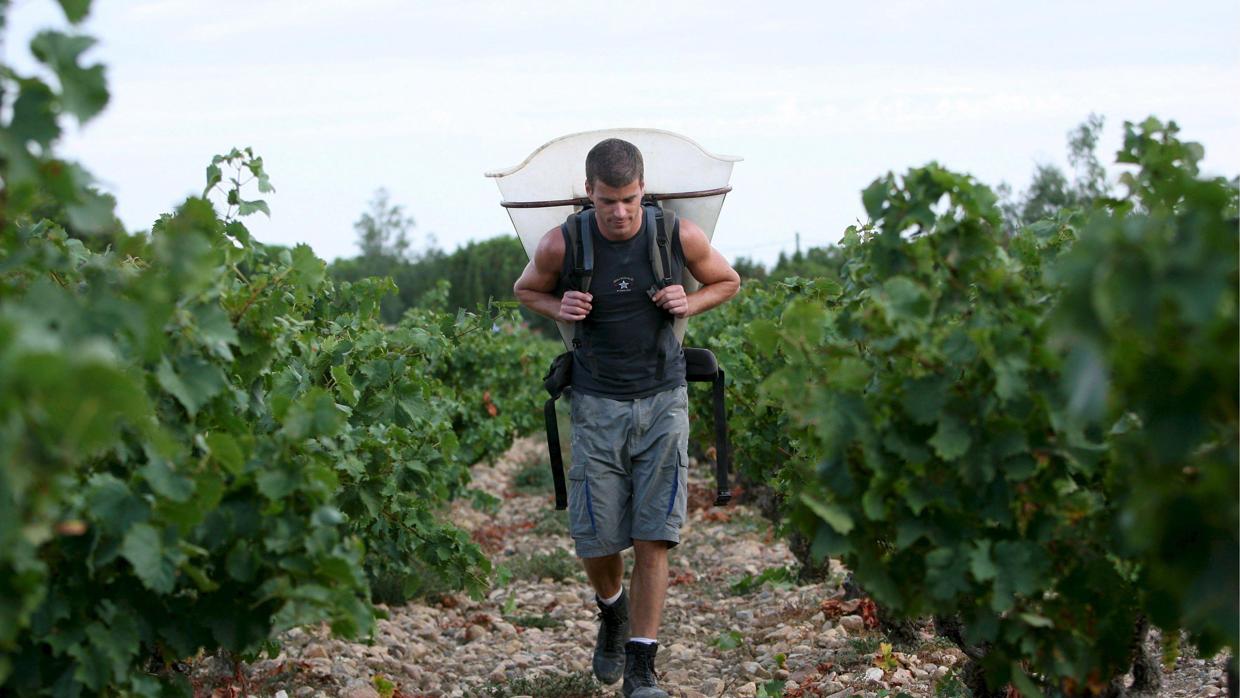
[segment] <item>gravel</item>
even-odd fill
[[[449,515],[485,546],[496,563],[527,571],[478,602],[460,594],[384,609],[375,637],[368,643],[333,639],[325,627],[296,629],[283,635],[280,655],[246,665],[240,692],[230,665],[209,656],[194,663],[191,676],[203,695],[372,698],[386,694],[400,698],[425,697],[510,696],[509,685],[588,686],[596,607],[583,575],[554,568],[553,561],[572,551],[562,512],[554,512],[550,494],[519,494],[511,481],[529,463],[545,463],[541,440],[523,438],[494,466],[474,466],[472,486],[500,498],[499,512],[477,511],[467,502],[455,502]],[[776,682],[783,682],[784,695],[835,697],[908,694],[914,698],[934,696],[936,682],[951,682],[964,656],[948,643],[925,634],[919,647],[893,651],[884,666],[875,666],[883,638],[866,618],[861,600],[843,601],[845,571],[834,561],[827,581],[815,584],[767,583],[738,595],[732,585],[773,568],[796,565],[793,555],[756,511],[736,503],[722,509],[708,507],[692,509],[670,561],[671,585],[666,603],[657,662],[662,685],[676,697],[771,695]],[[1197,658],[1187,651],[1163,677],[1159,696],[1226,696],[1225,658]],[[703,468],[690,485],[705,502],[711,475]],[[574,695],[619,696],[618,686],[588,688]],[[544,567],[554,576],[538,576]],[[570,697],[560,689],[550,695]]]

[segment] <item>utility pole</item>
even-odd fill
[[[798,230],[795,234],[796,256],[800,256],[801,252],[800,241],[800,234]]]

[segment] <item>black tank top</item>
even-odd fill
[[[643,212],[643,224],[637,235],[625,241],[609,241],[598,231],[594,216],[584,216],[594,249],[594,270],[589,291],[593,297],[591,313],[583,321],[583,343],[573,354],[572,387],[580,392],[620,400],[645,397],[686,384],[684,352],[671,327],[672,316],[652,302],[647,291],[655,282],[649,255],[649,236],[654,235],[654,220]],[[684,254],[677,234],[671,234],[672,265],[682,279]],[[561,274],[562,294],[572,270],[572,261],[567,253]],[[566,238],[565,251],[573,249]]]

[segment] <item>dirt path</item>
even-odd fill
[[[590,654],[596,627],[594,600],[572,555],[563,512],[553,511],[542,443],[524,438],[493,466],[475,465],[473,487],[496,497],[499,505],[488,512],[466,502],[455,503],[451,515],[511,573],[510,580],[479,603],[459,594],[388,609],[372,645],[330,639],[325,630],[289,632],[281,656],[248,666],[249,684],[241,695],[346,698],[494,696],[574,697],[619,695],[618,686],[602,688],[589,676]],[[953,698],[968,695],[954,674],[963,656],[946,642],[926,635],[918,646],[892,650],[874,627],[872,612],[866,601],[843,601],[843,571],[836,568],[826,583],[797,586],[787,573],[795,559],[759,514],[743,505],[714,509],[709,472],[692,473],[690,513],[681,544],[671,553],[671,582],[657,660],[662,683],[673,695],[693,698],[724,696],[897,696]],[[1163,679],[1162,696],[1214,696],[1226,693],[1221,661],[1183,657]],[[223,684],[226,670],[205,660],[195,671],[205,695]],[[230,684],[220,695],[238,695]]]

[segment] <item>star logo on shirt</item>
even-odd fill
[[[617,293],[626,293],[631,292],[633,284],[633,279],[630,277],[624,276],[626,277],[620,277],[613,280],[613,287]]]

